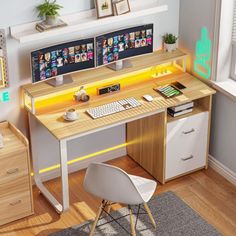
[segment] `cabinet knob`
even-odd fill
[[[14,206],[19,204],[23,201],[20,200],[18,200],[9,204],[10,206]]]
[[[8,170],[6,173],[10,175],[10,174],[14,174],[18,172],[19,172],[19,168],[14,168],[16,169]]]
[[[181,158],[182,161],[186,161],[194,158],[194,156],[192,155],[186,158]]]
[[[195,129],[191,129],[190,131],[183,131],[183,134],[187,135],[188,134],[195,132]]]

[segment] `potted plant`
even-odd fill
[[[167,52],[171,52],[175,50],[176,50],[176,42],[178,38],[178,37],[175,36],[175,35],[167,33],[167,35],[166,33],[163,37],[164,45],[164,50],[169,51]]]
[[[39,12],[39,17],[45,18],[45,23],[48,25],[56,25],[58,22],[58,18],[59,14],[58,11],[64,7],[56,3],[56,0],[50,1],[52,0],[45,0],[45,2],[37,7],[37,9]]]

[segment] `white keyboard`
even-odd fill
[[[100,118],[123,111],[134,108],[142,105],[136,99],[132,97],[133,98],[128,98],[117,101],[111,103],[96,107],[86,110],[87,113],[94,119]]]

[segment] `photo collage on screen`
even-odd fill
[[[148,29],[146,30],[142,30],[134,32],[128,33],[123,34],[106,39],[105,38],[102,42],[103,52],[103,64],[107,64],[120,59],[120,55],[127,50],[132,49],[137,49],[142,47],[146,47],[152,45],[152,39],[153,41],[152,33],[153,35],[152,29]]]
[[[94,59],[94,52],[93,43],[88,43],[90,44],[84,44],[71,47],[67,47],[62,49],[57,50],[39,54],[40,77],[40,80],[44,80],[58,75],[60,74],[60,69],[64,67],[78,63],[89,61]]]

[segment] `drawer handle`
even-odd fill
[[[195,132],[195,129],[193,129],[189,131],[185,131],[182,133],[186,135],[194,132]]]
[[[186,161],[192,159],[193,159],[194,156],[192,155],[186,158],[181,158],[182,161]]]
[[[19,172],[19,168],[14,168],[16,169],[9,170],[8,169],[7,174],[11,175],[9,174],[14,174],[18,172]]]
[[[15,206],[21,203],[23,201],[20,200],[18,200],[9,204],[11,206]]]

